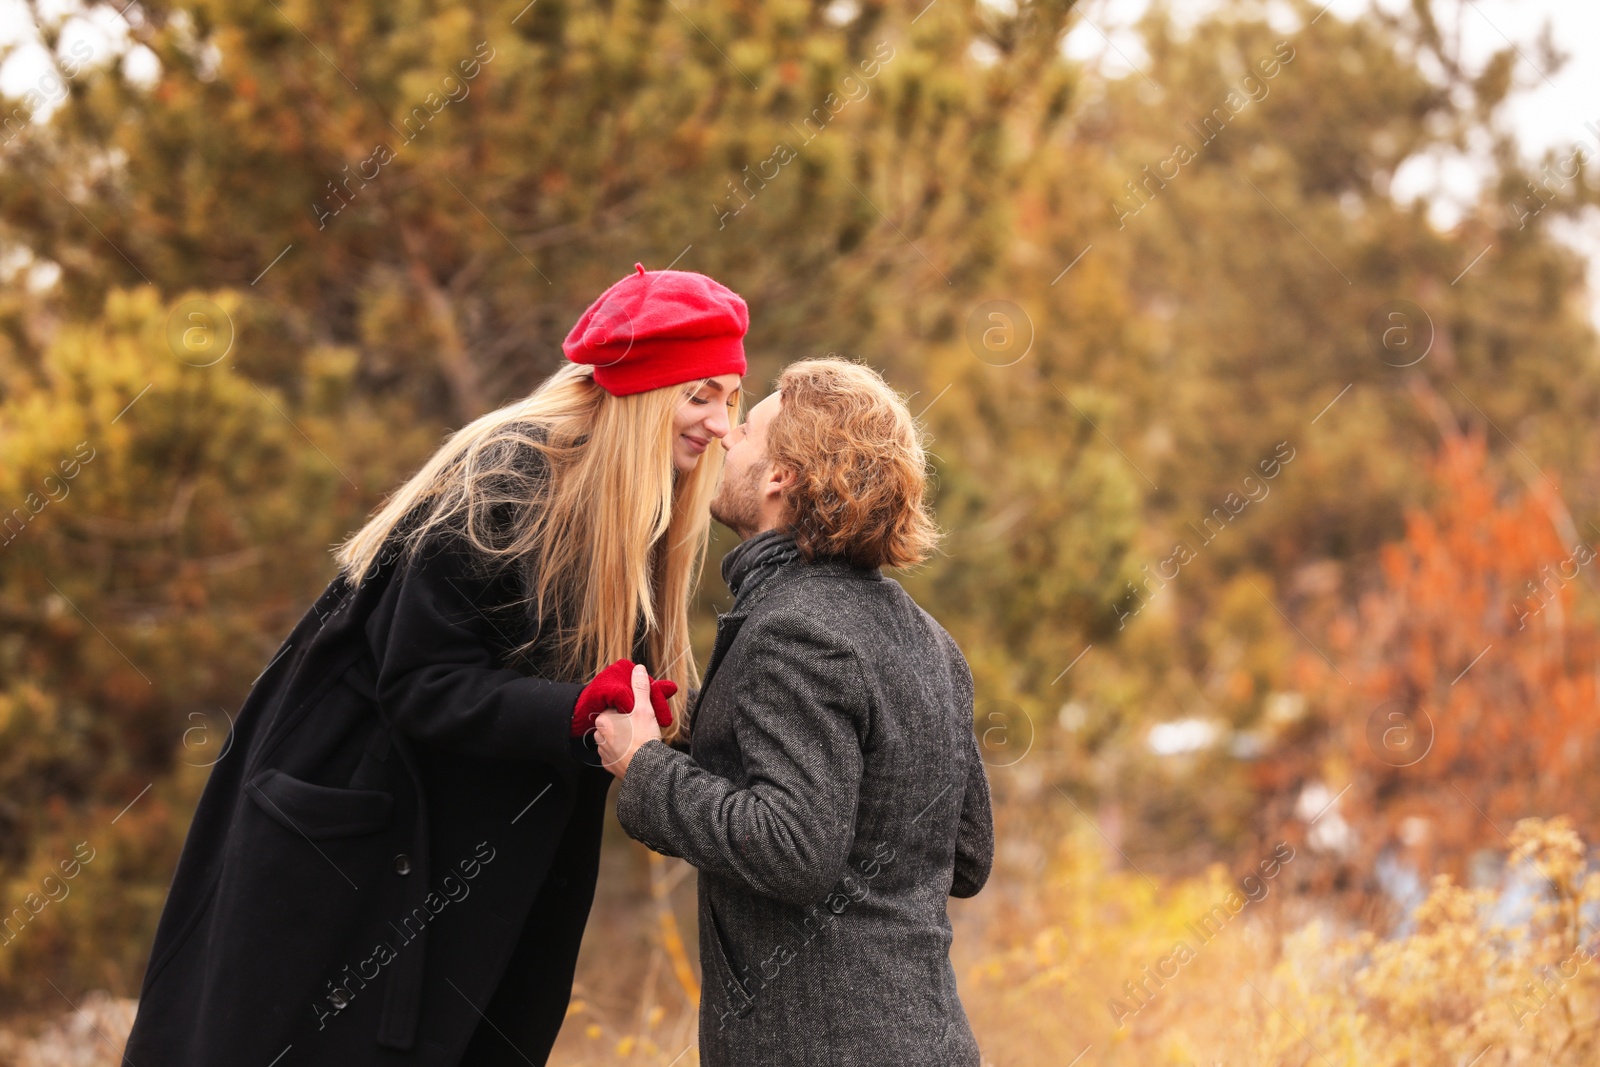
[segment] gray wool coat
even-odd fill
[[[791,547],[751,573],[732,572],[737,602],[719,621],[715,646],[693,713],[688,753],[653,740],[636,752],[618,793],[617,816],[628,833],[657,852],[683,858],[699,869],[699,935],[704,984],[700,1010],[700,1058],[703,1065],[979,1065],[979,1052],[960,1001],[949,956],[952,934],[945,903],[979,892],[991,868],[993,841],[989,788],[974,736],[972,678],[957,644],[892,578],[842,562],[798,560],[785,535],[768,533],[740,546],[730,558],[779,539]]]

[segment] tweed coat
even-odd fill
[[[700,1010],[700,1058],[705,1066],[979,1065],[979,1052],[960,1001],[948,953],[952,938],[945,902],[978,893],[988,875],[994,853],[989,789],[974,735],[972,677],[954,640],[890,578],[837,561],[805,562],[785,534],[768,531],[736,548],[723,566],[737,599],[720,624],[690,725],[689,754],[652,740],[635,753],[618,793],[617,816],[629,834],[660,853],[684,858],[699,870],[698,915],[704,986]]]
[[[488,577],[469,545],[442,537],[409,560],[392,551],[358,588],[337,577],[292,630],[239,709],[227,749],[203,791],[157,928],[124,1067],[218,1067],[407,1064],[447,1067],[469,1064],[543,1063],[565,1014],[581,935],[592,900],[609,776],[591,746],[569,739],[571,715],[582,684],[537,676],[508,654],[526,631],[504,607],[518,591],[510,576]]]

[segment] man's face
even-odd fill
[[[781,405],[780,394],[774,392],[752,408],[744,422],[732,428],[721,440],[726,453],[721,483],[710,507],[712,517],[746,539],[761,530],[763,522],[763,488],[769,468],[766,452],[766,430]]]

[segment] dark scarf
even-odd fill
[[[747,596],[769,577],[784,565],[798,558],[800,553],[791,535],[786,530],[774,529],[754,535],[734,548],[724,557],[721,567],[722,576],[737,600]]]

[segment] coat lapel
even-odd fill
[[[758,587],[747,591],[743,598],[736,594],[734,607],[743,609],[719,615],[716,636],[711,656],[701,679],[698,699],[702,703],[715,672],[752,610],[776,588],[797,577],[812,574],[842,574],[856,577],[883,578],[878,570],[864,571],[842,563],[829,561],[810,564],[794,561],[779,568],[759,583]]]
[[[717,631],[712,654],[701,680],[700,691],[702,700],[718,667],[737,635],[747,617],[745,613],[728,613],[718,617]]]

